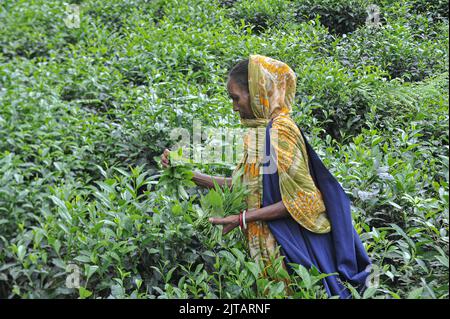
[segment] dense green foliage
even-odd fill
[[[55,0],[5,1],[0,2],[0,298],[108,298],[217,298],[284,298],[284,283],[271,278],[288,276],[277,260],[269,271],[270,278],[262,278],[257,264],[248,255],[239,229],[212,240],[210,225],[201,222],[206,214],[200,202],[206,191],[193,188],[189,169],[178,167],[162,172],[153,159],[170,143],[169,131],[177,126],[190,129],[195,118],[207,127],[239,127],[239,121],[228,99],[225,84],[227,71],[235,62],[255,52],[288,62],[298,76],[294,117],[321,158],[351,198],[355,226],[376,268],[373,281],[378,283],[361,298],[448,298],[448,182],[448,1],[365,1],[355,0],[311,1],[139,0],[121,1],[79,0],[80,27],[70,28],[64,21],[67,15],[65,2]],[[295,298],[326,298],[318,272],[298,266],[291,280]],[[382,27],[370,27],[365,24],[367,5],[374,3],[380,7]],[[204,165],[197,167],[208,173],[229,174],[232,166]],[[65,285],[75,266],[80,271],[80,289]]]

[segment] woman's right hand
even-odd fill
[[[167,149],[164,149],[164,151],[162,155],[161,156],[161,164],[164,168],[168,168],[170,166],[169,155],[169,151],[171,150]]]

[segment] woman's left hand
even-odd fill
[[[229,232],[234,229],[234,228],[239,226],[239,215],[232,215],[222,218],[209,218],[209,221],[214,224],[219,225],[223,225],[223,232],[222,230],[223,235],[227,234]]]

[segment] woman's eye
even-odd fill
[[[229,98],[234,101],[236,100],[237,102],[239,99],[239,97],[233,96],[230,95]]]

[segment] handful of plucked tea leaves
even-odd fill
[[[209,217],[224,217],[240,213],[243,210],[247,208],[245,198],[248,193],[248,191],[242,184],[241,180],[237,174],[233,178],[232,186],[231,188],[226,185],[222,187],[218,185],[216,181],[213,180],[214,186],[205,196],[202,196],[200,201],[203,209],[208,213]]]
[[[159,179],[158,185],[165,188],[169,194],[176,196],[178,198],[187,199],[190,197],[187,193],[185,188],[193,187],[197,185],[192,181],[194,174],[193,174],[190,160],[183,158],[182,153],[182,148],[176,151],[170,151],[169,156],[170,166],[162,171],[162,173]]]
[[[248,193],[248,191],[241,182],[241,178],[242,172],[237,172],[233,177],[232,186],[231,188],[226,185],[222,187],[220,186],[214,181],[214,187],[205,195],[201,197],[200,202],[204,215],[199,218],[197,225],[204,229],[213,241],[220,242],[222,237],[222,226],[215,225],[211,224],[208,220],[209,217],[226,217],[232,215],[238,214],[242,211],[247,208],[245,197]]]

